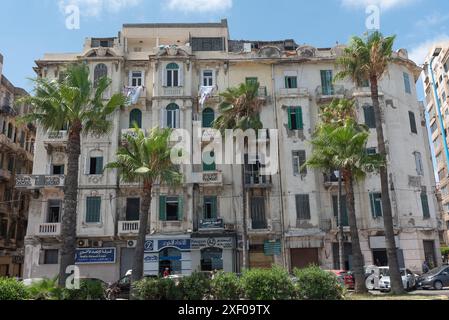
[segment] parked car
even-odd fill
[[[108,288],[106,291],[106,298],[109,300],[125,299],[129,299],[129,297],[131,289],[131,280],[132,272],[128,271],[125,276],[120,279],[116,282],[111,284],[109,284]],[[145,276],[145,278],[157,278],[157,276]]]
[[[422,275],[418,280],[418,287],[425,289],[430,289],[441,290],[445,287],[449,287],[449,268],[447,265],[443,265],[443,266],[433,269],[427,273]]]
[[[400,271],[404,289],[408,291],[412,290],[416,288],[416,279],[414,274],[408,269],[402,268]],[[383,292],[387,292],[391,290],[391,281],[389,272],[389,268],[383,268],[379,281],[379,290]]]
[[[349,271],[341,270],[328,270],[333,274],[334,274],[343,286],[350,290],[354,290],[355,286],[355,282],[353,274]]]

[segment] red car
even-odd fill
[[[333,273],[337,278],[346,288],[350,290],[354,290],[355,286],[355,282],[354,277],[350,271],[340,270],[330,270],[329,272]]]

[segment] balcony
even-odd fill
[[[321,86],[318,86],[316,90],[316,96],[317,102],[328,102],[334,99],[338,98],[340,99],[345,97],[345,89],[343,85],[333,85],[325,87]]]
[[[10,181],[11,177],[11,172],[7,170],[1,169],[0,170],[0,181]]]
[[[184,94],[184,88],[182,87],[164,87],[163,90],[163,95],[165,96],[172,97],[176,97],[183,96]]]
[[[338,188],[338,176],[337,178],[336,174],[327,174],[325,173],[323,174],[324,178],[324,186],[326,189],[337,188]],[[344,181],[343,179],[342,184],[344,187]]]
[[[46,133],[44,139],[44,143],[45,145],[49,145],[57,147],[60,146],[64,146],[67,144],[68,138],[68,132],[66,131],[51,131]]]
[[[199,221],[199,225],[198,229],[200,232],[203,231],[220,231],[224,230],[224,223],[223,219],[218,218],[216,219],[202,219]]]
[[[266,175],[262,175],[258,172],[246,172],[245,175],[245,187],[248,188],[261,188],[263,189],[272,187],[272,181],[271,176]]]
[[[122,145],[126,143],[127,141],[127,137],[131,136],[132,137],[136,138],[137,136],[137,134],[135,130],[133,129],[125,129],[121,130],[121,141]],[[146,130],[142,129],[140,129],[140,132],[143,132],[144,136],[146,134]]]
[[[57,237],[61,235],[61,224],[59,223],[45,223],[43,224],[38,224],[36,232],[36,236],[41,237]]]
[[[118,226],[118,232],[119,236],[134,236],[138,234],[139,232],[140,226],[140,222],[138,221],[119,221]]]
[[[222,172],[215,171],[211,171],[211,172],[192,173],[192,183],[197,184],[199,184],[203,186],[222,186],[223,184],[223,176]]]
[[[299,97],[309,97],[309,92],[308,88],[281,88],[279,91],[279,96],[284,98],[288,98],[290,97],[294,98]]]
[[[16,177],[16,181],[15,185],[17,189],[31,189],[54,188],[63,188],[65,185],[65,175],[19,175]]]

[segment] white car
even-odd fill
[[[415,276],[410,270],[402,268],[400,271],[401,271],[401,276],[404,288],[408,291],[413,289],[416,288],[416,278]],[[389,271],[389,268],[382,268],[381,273],[381,275],[379,281],[379,290],[383,292],[387,292],[391,290],[391,283]]]

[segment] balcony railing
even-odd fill
[[[34,189],[43,188],[60,188],[65,186],[65,175],[18,175],[16,178],[16,188]]]
[[[266,175],[262,175],[258,172],[245,172],[245,183],[246,187],[251,188],[268,188],[272,186],[272,183],[271,176]]]
[[[351,90],[351,96],[354,97],[370,97],[371,95],[371,88],[369,87],[356,87]],[[383,91],[381,87],[379,85],[378,89],[379,95],[382,96],[383,96]]]
[[[61,235],[61,224],[59,223],[43,223],[45,224],[40,224],[37,226],[36,235],[42,237],[55,237]]]
[[[318,86],[316,90],[316,97],[318,101],[322,101],[329,100],[333,99],[337,97],[344,97],[345,93],[345,89],[343,85],[331,85],[329,86]]]
[[[184,94],[184,88],[182,87],[164,87],[163,90],[164,96],[183,96]]]
[[[136,235],[139,233],[140,223],[139,221],[119,221],[118,227],[118,231],[119,235]]]
[[[47,144],[56,144],[60,145],[61,144],[66,144],[68,139],[68,132],[66,131],[49,131],[51,132],[47,132],[44,138],[44,143]]]
[[[279,94],[282,98],[282,96],[309,96],[309,92],[308,88],[282,88],[279,90]]]
[[[223,230],[224,228],[224,223],[223,219],[218,218],[216,219],[201,219],[199,222],[199,231],[204,231],[219,230]]]
[[[325,173],[323,174],[324,178],[324,184],[325,188],[336,187],[338,187],[338,176],[335,174],[333,173],[329,174]],[[342,180],[343,186],[344,184],[344,180]]]

